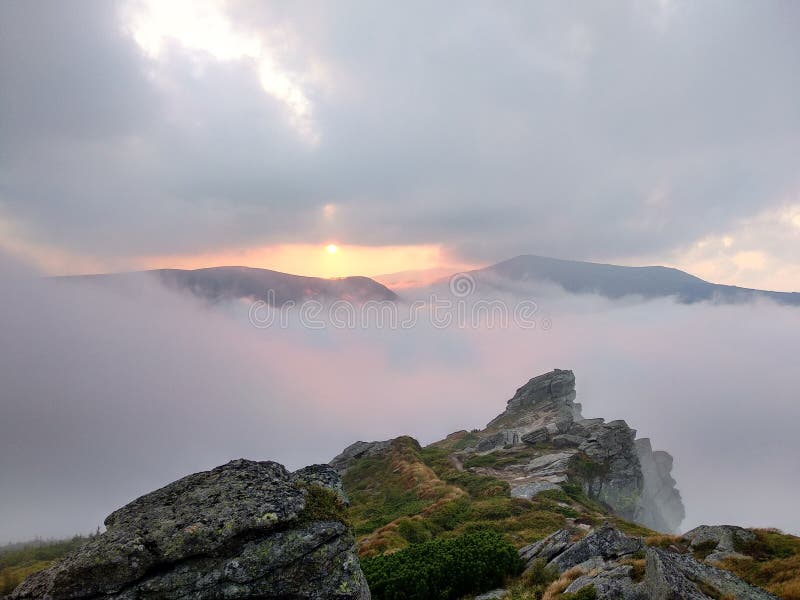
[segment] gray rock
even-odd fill
[[[757,536],[751,531],[737,526],[724,525],[714,526],[707,526],[703,525],[692,530],[683,535],[683,539],[690,542],[690,547],[695,548],[707,544],[714,544],[714,551],[705,558],[708,563],[722,560],[726,558],[742,558],[746,556],[738,552],[738,548],[745,544],[755,541]]]
[[[530,461],[524,469],[534,475],[543,476],[563,474],[567,472],[569,468],[569,463],[575,453],[568,451],[544,455],[536,458]]]
[[[389,448],[391,444],[391,439],[384,441],[376,441],[370,442],[358,441],[345,448],[342,452],[330,461],[329,465],[335,469],[339,474],[343,474],[356,459],[369,457],[379,455]]]
[[[597,600],[644,600],[648,598],[642,583],[633,582],[630,575],[633,568],[627,565],[612,566],[595,573],[578,577],[566,588],[565,593],[575,593],[588,586],[594,586]]]
[[[636,450],[639,460],[644,480],[643,490],[639,500],[633,520],[654,530],[666,532],[676,532],[685,517],[685,511],[680,493],[676,488],[676,483],[671,474],[673,462],[672,456],[662,451],[653,451],[649,439],[643,438],[635,441]]]
[[[570,475],[580,483],[588,497],[606,505],[617,515],[659,531],[670,532],[676,531],[684,517],[684,507],[671,475],[672,459],[666,452],[653,452],[648,440],[635,441],[636,432],[621,420],[606,422],[602,419],[585,419],[581,414],[581,405],[576,403],[575,376],[571,371],[557,369],[532,379],[519,389],[507,404],[506,410],[490,422],[482,433],[482,439],[470,451],[487,452],[521,443],[536,444],[551,443],[563,451],[579,451],[582,459],[572,473],[566,463],[542,465],[534,461],[528,471],[533,478]],[[511,465],[504,469],[495,469],[492,474],[505,480],[513,487],[521,486],[520,479],[529,484],[528,476]]]
[[[316,599],[330,598],[367,600],[370,595],[356,556],[354,538],[337,516],[305,512],[314,485],[341,494],[341,485],[333,468],[319,465],[291,473],[277,463],[236,460],[210,471],[193,474],[138,499],[110,515],[105,522],[107,530],[48,569],[31,576],[12,593],[12,600],[168,600],[267,599],[284,597]]]
[[[562,552],[553,558],[549,564],[556,567],[562,572],[596,557],[601,558],[606,561],[630,555],[642,550],[643,544],[642,539],[629,537],[610,525],[606,524],[590,533],[582,539],[569,546]]]
[[[504,429],[494,434],[482,439],[476,444],[475,449],[478,452],[489,452],[497,449],[515,445],[521,442],[519,435],[516,431]]]
[[[577,448],[585,441],[585,438],[577,435],[567,434],[560,434],[562,435],[557,435],[552,438],[552,444],[558,448],[574,447]]]
[[[706,600],[710,597],[730,596],[738,600],[775,600],[777,597],[764,590],[748,584],[731,573],[700,562],[689,556],[651,547],[647,549],[646,562],[645,588],[651,599],[658,600]]]
[[[567,529],[561,529],[546,537],[534,543],[524,547],[518,551],[520,556],[528,568],[533,561],[541,559],[547,562],[565,550],[571,543],[572,533]]]
[[[559,485],[546,481],[538,481],[511,488],[510,493],[511,497],[528,499],[529,500],[541,492],[549,490],[562,489]]]
[[[521,437],[521,441],[527,444],[534,445],[546,442],[550,439],[550,432],[547,427],[543,427],[535,430],[526,434]]]
[[[509,592],[505,589],[497,589],[485,593],[475,597],[474,600],[499,600],[505,597]]]

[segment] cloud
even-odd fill
[[[723,235],[740,221],[777,207],[798,184],[795,158],[800,152],[798,39],[793,28],[798,7],[632,1],[601,8],[566,2],[555,6],[466,4],[458,13],[421,3],[373,6],[352,2],[331,7],[277,6],[245,1],[224,3],[175,3],[166,17],[144,2],[83,2],[72,6],[13,2],[2,6],[0,119],[4,124],[0,206],[12,221],[21,223],[32,243],[48,243],[71,253],[124,264],[144,254],[180,254],[334,238],[353,245],[443,244],[465,262],[484,262],[524,252],[592,259],[666,254],[711,235]],[[336,205],[336,220],[317,219],[324,206]]]
[[[206,307],[157,287],[105,288],[40,279],[19,264],[0,260],[0,349],[3,392],[0,402],[0,541],[91,531],[113,509],[178,477],[240,457],[278,460],[292,468],[329,459],[354,440],[384,439],[407,433],[428,444],[455,430],[481,427],[502,410],[516,388],[529,378],[556,367],[574,369],[586,417],[621,418],[675,456],[675,474],[688,508],[687,526],[716,521],[779,527],[800,533],[794,501],[800,491],[796,476],[800,447],[793,428],[800,416],[796,400],[795,349],[800,327],[800,311],[768,304],[718,307],[657,302],[621,302],[545,293],[537,297],[540,319],[551,319],[551,329],[434,327],[423,313],[418,326],[409,329],[255,328],[247,321],[247,306]]]

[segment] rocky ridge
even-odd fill
[[[672,532],[677,530],[685,514],[683,503],[671,475],[672,457],[666,452],[652,450],[649,439],[636,439],[636,432],[622,420],[587,419],[582,416],[582,405],[576,402],[575,377],[572,371],[557,369],[532,379],[520,388],[508,402],[505,411],[489,422],[484,430],[451,434],[447,440],[457,440],[450,459],[457,465],[465,465],[477,474],[490,476],[509,483],[511,497],[530,499],[543,491],[558,489],[566,483],[579,483],[588,497],[601,503],[616,515],[657,531]],[[355,442],[329,463],[342,473],[358,458],[378,455],[389,447],[389,441],[377,442]]]
[[[646,545],[642,539],[627,535],[607,524],[592,531],[582,538],[576,539],[573,531],[562,529],[535,543],[520,549],[519,553],[529,570],[538,562],[567,576],[569,582],[562,592],[570,594],[592,587],[597,600],[706,600],[710,598],[731,598],[745,600],[773,600],[777,597],[766,591],[748,584],[729,572],[710,564],[711,560],[702,561],[687,553],[676,552]]]
[[[345,522],[346,499],[337,473],[326,465],[316,465],[291,473],[278,463],[236,460],[207,472],[195,473],[142,497],[111,514],[105,521],[107,530],[48,569],[30,576],[10,595],[11,600],[174,600],[302,598],[313,599],[369,600],[370,594],[355,553],[354,537]]]
[[[518,390],[508,402],[506,410],[488,424],[472,447],[465,448],[464,452],[489,453],[521,445],[540,450],[539,455],[524,464],[493,470],[492,474],[510,482],[512,496],[527,497],[570,480],[580,480],[588,496],[606,505],[617,515],[655,530],[669,532],[677,530],[684,517],[684,507],[671,475],[672,457],[665,452],[653,452],[648,439],[636,440],[636,432],[622,420],[585,419],[581,414],[582,406],[576,402],[575,377],[572,371],[558,369],[532,379]]]

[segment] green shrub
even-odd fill
[[[414,545],[394,553],[371,558],[362,559],[362,566],[373,597],[377,600],[451,600],[470,594],[476,594],[502,585],[506,577],[518,574],[522,567],[522,562],[514,548],[499,534],[487,530],[449,539],[438,539]]]
[[[459,498],[445,503],[429,512],[426,516],[426,521],[430,522],[435,529],[449,531],[454,529],[469,517],[471,509],[471,502],[466,498]]]
[[[432,535],[423,521],[416,519],[405,518],[397,521],[398,529],[398,533],[407,541],[411,544],[421,543],[431,539]]]

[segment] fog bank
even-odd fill
[[[578,398],[587,417],[621,418],[675,457],[675,476],[687,507],[686,529],[700,523],[729,523],[777,527],[800,533],[795,500],[800,493],[800,450],[797,369],[800,310],[766,304],[741,306],[677,305],[669,301],[621,303],[548,294],[539,299],[540,314],[551,326],[532,328],[437,328],[424,320],[410,329],[255,328],[247,319],[248,305],[207,307],[154,285],[138,291],[71,284],[41,278],[22,266],[2,260],[0,274],[0,542],[43,536],[62,536],[93,530],[109,512],[142,494],[186,474],[239,457],[278,460],[291,468],[328,460],[350,442],[411,434],[426,444],[455,430],[481,427],[504,408],[506,400],[530,377],[557,367],[576,371]]]

